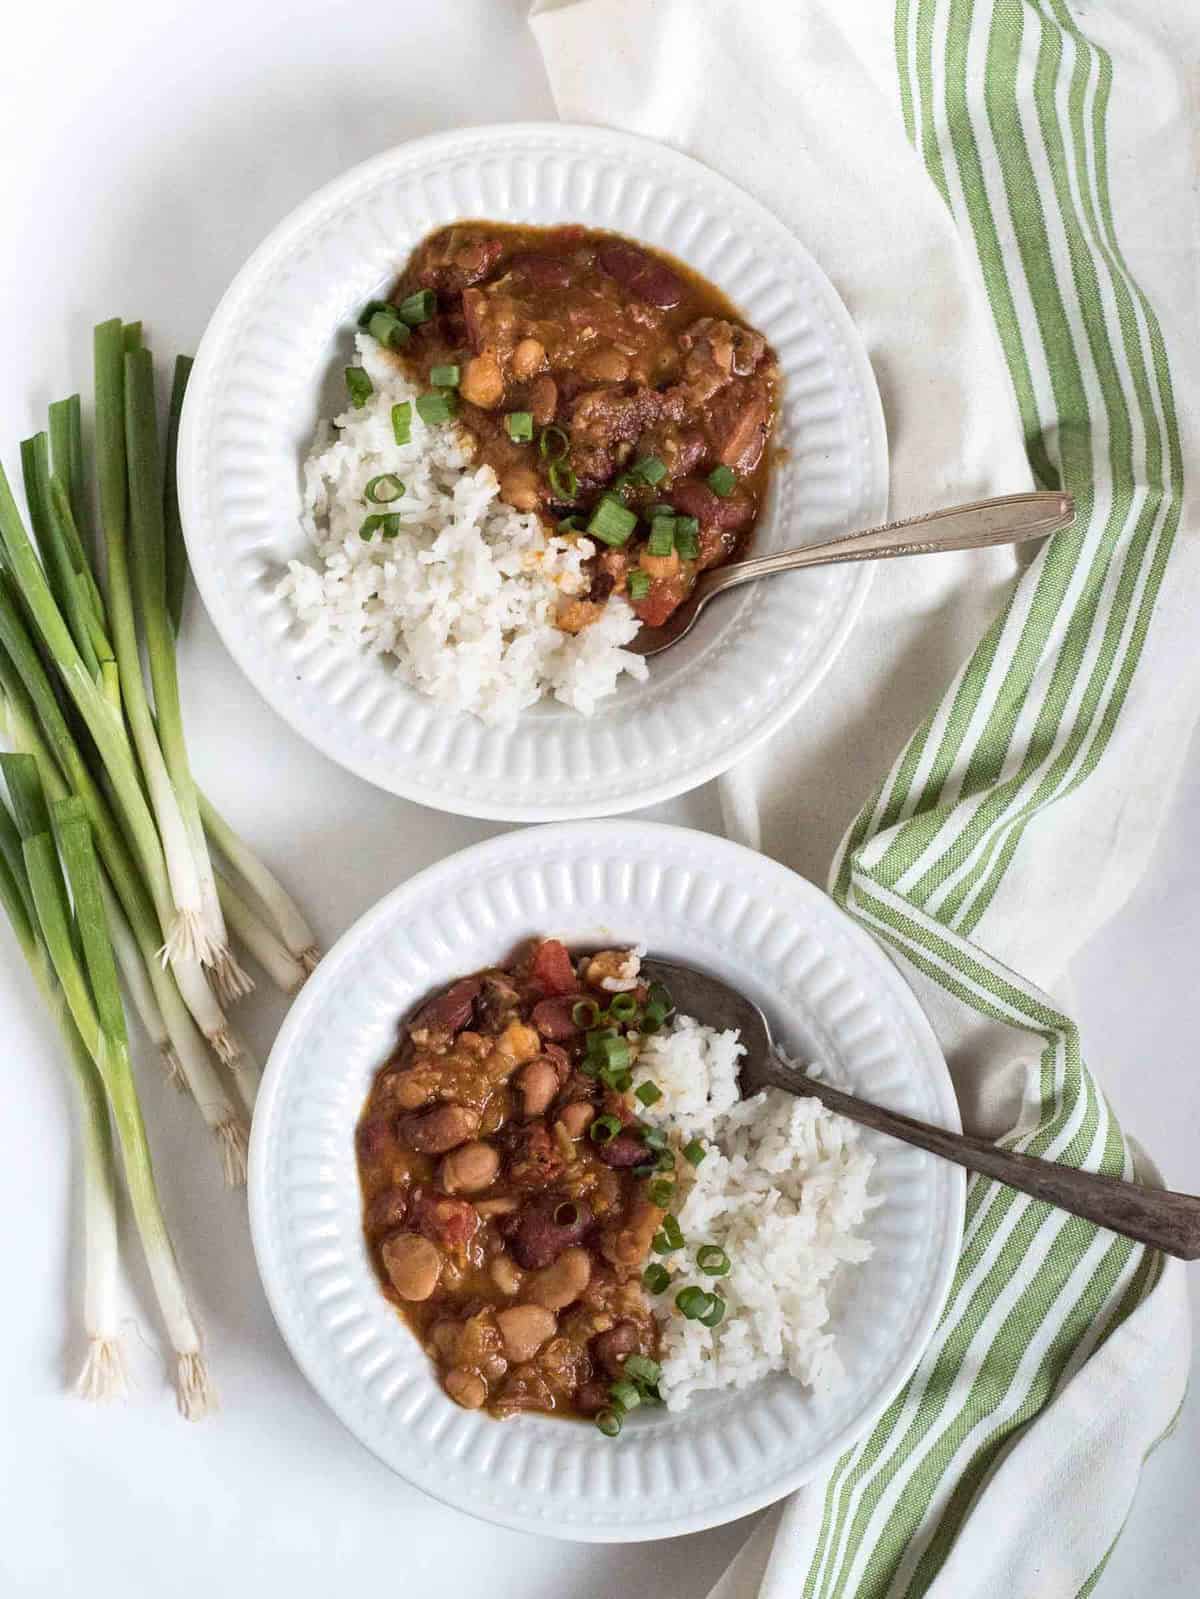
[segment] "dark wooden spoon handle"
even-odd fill
[[[773,1059],[755,1077],[794,1094],[814,1097],[849,1119],[923,1149],[1109,1229],[1185,1260],[1200,1258],[1200,1197],[1158,1189],[1074,1168],[1056,1162],[999,1148],[985,1139],[943,1129],[869,1103]]]

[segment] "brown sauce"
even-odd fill
[[[420,384],[430,384],[438,368],[457,368],[457,417],[476,445],[476,457],[496,470],[502,498],[519,510],[538,512],[551,527],[574,533],[587,529],[602,502],[609,502],[607,538],[598,535],[589,595],[561,601],[558,626],[574,632],[594,621],[610,593],[623,594],[646,625],[661,625],[707,567],[724,564],[745,548],[766,495],[770,440],[778,407],[778,370],[773,351],[719,290],[677,260],[614,234],[577,226],[544,228],[477,221],[439,229],[415,249],[392,296],[396,305],[423,289],[436,295],[435,312],[396,354],[408,373]]]

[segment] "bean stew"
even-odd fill
[[[467,222],[440,229],[416,247],[377,325],[409,375],[432,390],[427,399],[439,415],[455,415],[475,443],[477,458],[495,468],[501,498],[518,510],[537,512],[552,529],[594,541],[588,594],[559,599],[557,625],[576,633],[597,619],[610,594],[623,594],[645,625],[660,626],[688,594],[701,570],[728,562],[746,545],[767,489],[768,447],[777,412],[778,368],[771,348],[718,289],[676,260],[611,233],[574,226],[548,228]]]
[[[377,1075],[356,1132],[366,1239],[381,1286],[433,1360],[445,1390],[459,1405],[504,1417],[523,1410],[593,1418],[602,1431],[618,1431],[624,1410],[657,1400],[658,1329],[642,1280],[670,1203],[675,1161],[661,1136],[641,1121],[631,1085],[629,1039],[660,1027],[670,1011],[670,995],[637,979],[637,957],[616,949],[574,959],[561,941],[532,942],[512,963],[463,978],[423,1004],[402,1028],[400,1046]]]

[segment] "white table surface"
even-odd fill
[[[498,1530],[437,1505],[389,1474],[347,1435],[312,1395],[281,1344],[256,1281],[241,1195],[226,1191],[195,1110],[165,1087],[144,1057],[143,1092],[166,1207],[202,1319],[224,1408],[214,1420],[189,1428],[173,1412],[143,1278],[132,1275],[128,1342],[137,1388],[124,1408],[91,1409],[63,1392],[81,1351],[63,1331],[77,1320],[68,1097],[13,945],[4,937],[0,966],[6,1112],[0,1119],[0,1213],[8,1219],[0,1360],[0,1592],[39,1598],[277,1594],[302,1599],[393,1588],[429,1599],[485,1592],[493,1599],[588,1599],[631,1588],[667,1599],[698,1599],[740,1543],[747,1525],[630,1549],[568,1545]],[[520,0],[362,0],[354,7],[323,0],[133,0],[39,1],[6,18],[0,104],[3,323],[0,449],[13,474],[17,440],[41,424],[47,400],[90,384],[90,326],[105,316],[143,317],[160,352],[193,348],[228,278],[272,225],[319,184],[386,146],[457,123],[552,116],[552,105]],[[208,789],[302,895],[326,944],[397,880],[498,828],[417,808],[374,791],[305,748],[244,683],[193,601],[182,654],[194,762]],[[1200,933],[1200,751],[1194,752],[1170,829],[1136,899],[1089,951],[1077,974],[1085,1037],[1126,1125],[1155,1152],[1170,1182],[1196,1186],[1200,1106],[1190,1014]],[[1174,1439],[1149,1463],[1140,1497],[1100,1590],[1103,1595],[1181,1599],[1194,1594],[1200,1542],[1194,1499],[1200,1452],[1200,1404],[1191,1400]],[[720,825],[711,787],[652,813],[697,827]],[[242,1017],[264,1057],[282,1005],[257,994]]]

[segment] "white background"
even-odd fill
[[[154,1062],[143,1056],[143,1094],[167,1210],[204,1325],[223,1411],[194,1429],[174,1415],[143,1280],[132,1277],[127,1340],[138,1386],[124,1409],[92,1410],[64,1392],[79,1362],[69,1100],[12,944],[0,942],[4,1109],[0,1122],[0,1208],[6,1235],[0,1350],[0,1593],[43,1596],[287,1594],[294,1599],[395,1588],[429,1599],[480,1593],[495,1599],[590,1599],[625,1589],[672,1599],[703,1595],[745,1535],[745,1526],[630,1549],[569,1546],[493,1529],[424,1499],[367,1456],[313,1398],[279,1341],[256,1281],[241,1196],[226,1192],[197,1113],[156,1080]],[[42,425],[47,401],[90,384],[90,326],[106,316],[142,317],[162,357],[194,348],[217,298],[244,257],[292,206],[351,164],[403,139],[460,123],[550,117],[554,112],[521,0],[290,0],[70,4],[41,0],[7,19],[0,82],[0,212],[3,216],[0,453],[14,475],[19,438]],[[424,865],[499,828],[422,810],[373,791],[306,749],[242,682],[194,601],[187,620],[182,669],[194,762],[206,787],[301,894],[326,944],[385,890]],[[1200,940],[1200,751],[1193,751],[1170,828],[1134,901],[1078,964],[1079,1009],[1090,1054],[1128,1127],[1150,1148],[1173,1185],[1197,1187],[1200,1098],[1192,1021]],[[1200,1554],[1194,1490],[1200,1457],[1200,1403],[1190,1399],[1174,1439],[1148,1464],[1141,1494],[1099,1593],[1133,1599],[1192,1596]],[[720,822],[711,787],[652,814],[714,830]],[[246,1006],[245,1024],[265,1058],[281,1006],[265,994]]]

